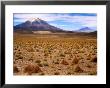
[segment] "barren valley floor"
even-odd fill
[[[13,50],[14,48],[13,54],[14,52],[13,61],[13,67],[14,75],[96,75],[97,73],[97,41],[96,37],[74,36],[60,36],[56,34],[57,35],[40,35],[22,34],[16,34],[15,33],[13,42],[14,44]]]

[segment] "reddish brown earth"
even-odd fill
[[[44,36],[44,35],[39,36],[37,35],[19,34],[15,34],[14,37],[14,48],[13,65],[14,75],[96,75],[97,73],[97,39],[94,37],[83,37],[79,36],[73,37],[63,37],[48,35]]]

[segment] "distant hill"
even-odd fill
[[[93,32],[93,29],[92,29],[88,27],[85,27],[80,29],[76,32],[89,32],[87,33],[92,32]]]

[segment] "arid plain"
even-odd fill
[[[13,67],[14,75],[40,75],[38,76],[47,75],[96,75],[97,73],[97,38],[93,36],[83,35],[67,34],[47,34],[49,33],[43,34],[23,34],[15,33],[14,36],[14,45],[13,50],[14,48],[13,55],[14,53],[13,60]]]

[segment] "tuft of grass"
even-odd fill
[[[31,47],[26,50],[29,52],[35,52],[35,50]]]
[[[27,65],[24,69],[24,73],[28,73],[30,75],[33,73],[37,73],[42,72],[42,71],[38,65],[31,64]]]
[[[44,56],[47,57],[48,55],[48,53],[45,53]]]
[[[44,62],[43,65],[45,66],[49,66],[47,62]]]
[[[77,65],[74,69],[75,72],[83,72],[83,70]]]
[[[97,62],[97,57],[96,56],[94,57],[89,61],[93,62]]]
[[[61,64],[65,65],[69,65],[69,64],[66,60],[62,60],[61,63]]]
[[[33,61],[33,59],[29,59],[28,61]]]
[[[18,58],[19,59],[23,59],[23,56],[19,55]]]
[[[40,63],[38,63],[38,66],[42,67],[44,66]]]
[[[19,71],[18,67],[16,66],[14,66],[13,69],[14,73],[18,73]]]
[[[60,54],[61,57],[65,57],[65,55],[64,54]]]
[[[78,64],[79,60],[76,58],[74,58],[72,62],[72,65]]]
[[[73,73],[69,72],[68,71],[67,75],[71,75]]]
[[[60,75],[60,73],[59,72],[55,72],[54,75]]]
[[[57,61],[53,61],[54,64],[59,64],[59,62]]]
[[[43,73],[38,74],[41,75],[45,75],[45,73],[41,72]]]
[[[96,75],[98,73],[96,72],[90,72],[89,75]]]
[[[40,63],[41,61],[40,60],[36,60],[35,63]]]
[[[47,59],[44,59],[44,61],[47,61]]]

